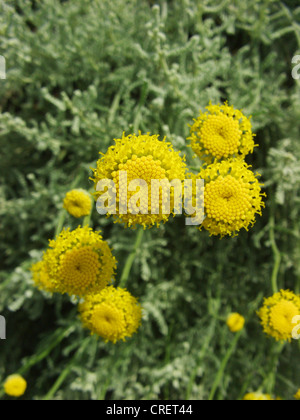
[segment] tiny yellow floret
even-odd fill
[[[74,189],[76,190],[69,191],[66,195],[64,201],[64,207],[73,217],[78,218],[89,215],[91,211],[92,207],[92,199],[89,193],[82,189]]]
[[[268,394],[264,394],[260,392],[252,392],[254,393],[249,393],[244,396],[243,400],[246,401],[267,401],[275,400]]]
[[[245,322],[245,318],[241,315],[238,313],[233,313],[229,315],[227,319],[227,325],[230,331],[234,333],[239,331],[243,329],[244,327]]]
[[[300,389],[298,389],[298,390],[294,396],[294,397],[296,400],[300,400]]]
[[[22,396],[25,392],[27,388],[27,383],[25,379],[21,376],[17,374],[13,374],[15,375],[10,375],[6,380],[4,384],[4,390],[7,395],[14,397],[18,397]]]

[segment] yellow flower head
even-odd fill
[[[87,191],[80,189],[74,189],[76,190],[69,191],[66,195],[64,201],[64,207],[73,217],[78,218],[89,215],[91,211],[92,207],[92,200],[90,195]]]
[[[44,290],[51,293],[55,292],[56,286],[55,288],[55,284],[51,281],[47,268],[47,267],[44,261],[40,261],[39,263],[33,264],[31,268],[32,276],[35,286],[41,290]]]
[[[27,387],[27,383],[23,377],[17,374],[16,374],[9,376],[6,380],[4,384],[4,390],[7,395],[14,397],[18,397],[22,396],[25,392]]]
[[[88,293],[94,292],[98,292],[107,286],[111,281],[114,276],[114,271],[116,262],[107,243],[102,238],[99,232],[94,232],[90,227],[78,227],[75,231],[63,230],[59,236],[54,240],[50,241],[50,248],[44,255],[43,259],[52,282],[55,284],[55,291],[72,295],[83,296]]]
[[[300,400],[300,388],[295,395],[294,396],[294,397],[296,400]]]
[[[265,332],[277,340],[291,341],[292,337],[292,332],[296,325],[293,322],[293,318],[300,315],[300,296],[288,290],[281,290],[281,291],[264,300],[264,304],[258,313]]]
[[[165,198],[165,189],[151,189],[151,180],[158,180],[166,183],[177,179],[182,189],[182,182],[185,178],[186,166],[184,159],[180,157],[179,152],[175,152],[171,143],[159,140],[157,135],[140,135],[123,135],[122,139],[115,139],[115,144],[109,148],[107,152],[98,160],[97,167],[94,171],[95,188],[97,188],[98,182],[105,179],[112,180],[114,184],[116,197],[116,207],[115,212],[108,210],[107,215],[113,214],[117,222],[133,228],[137,225],[150,228],[168,220],[171,213],[174,214],[174,192],[172,187],[170,197],[170,206],[164,208]],[[99,190],[95,195],[97,199],[104,193]],[[135,180],[142,180],[143,184],[134,185]]]
[[[245,157],[248,153],[252,153],[255,146],[252,133],[250,120],[240,111],[235,109],[226,103],[223,105],[210,105],[205,108],[209,111],[204,113],[200,112],[200,116],[196,119],[191,127],[191,137],[189,137],[193,151],[203,160],[208,163],[217,160],[232,158]]]
[[[233,159],[212,164],[201,170],[197,177],[204,179],[205,183],[204,201],[205,213],[206,217],[202,225],[212,235],[219,235],[222,237],[226,235],[235,235],[240,229],[245,228],[246,230],[255,223],[255,214],[261,215],[261,208],[265,206],[261,197],[266,194],[261,192],[261,185],[256,176],[252,171],[247,168],[251,167],[241,160]]]
[[[99,293],[87,295],[84,302],[79,305],[80,316],[84,326],[90,330],[94,334],[98,335],[103,338],[106,342],[110,341],[115,343],[119,340],[125,341],[125,338],[133,335],[137,330],[141,322],[141,307],[136,298],[134,297],[125,289],[108,286]]]
[[[249,393],[244,396],[243,400],[246,401],[259,401],[268,400],[268,401],[275,400],[268,394],[264,394],[259,392],[255,392],[253,393]]]
[[[227,319],[227,325],[230,331],[234,333],[239,331],[243,329],[244,328],[245,320],[243,316],[238,313],[233,313],[229,315]]]

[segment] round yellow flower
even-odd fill
[[[291,342],[292,336],[292,332],[295,326],[293,323],[293,318],[300,315],[300,296],[288,290],[281,290],[280,292],[276,293],[271,297],[265,299],[262,308],[259,310],[258,315],[261,319],[261,323],[266,333],[276,339],[277,341],[282,340]]]
[[[51,280],[48,272],[47,267],[44,261],[40,261],[39,263],[33,264],[31,268],[32,276],[35,286],[41,290],[44,290],[51,293],[55,292],[56,287],[54,283]]]
[[[234,333],[239,331],[243,329],[244,327],[245,322],[245,318],[241,315],[238,313],[233,313],[229,315],[227,319],[227,325],[230,331]]]
[[[268,394],[264,394],[259,392],[255,392],[253,393],[249,393],[244,396],[243,400],[246,401],[261,401],[266,400],[271,401],[275,400]]]
[[[186,168],[184,158],[180,157],[179,152],[175,152],[171,143],[159,140],[157,135],[140,135],[123,135],[122,139],[114,139],[115,143],[98,161],[93,180],[97,189],[98,182],[105,179],[112,180],[116,197],[116,207],[114,212],[108,209],[107,215],[113,215],[117,222],[133,228],[137,225],[149,228],[169,220],[170,214],[174,214],[177,207],[177,200],[174,204],[174,191],[171,187],[170,206],[165,206],[166,191],[163,186],[161,192],[159,188],[151,190],[151,181],[156,180],[167,182],[178,180],[181,189],[182,182],[185,178]],[[105,192],[97,191],[95,195],[97,199]],[[135,180],[142,180],[144,183],[134,185]]]
[[[296,400],[300,400],[300,388],[295,395],[294,396],[294,397]]]
[[[191,137],[187,138],[191,141],[191,146],[194,152],[203,160],[208,163],[212,163],[214,160],[218,160],[232,158],[245,157],[248,153],[252,153],[255,146],[253,138],[254,136],[251,129],[251,121],[240,111],[235,109],[226,102],[224,105],[210,105],[205,108],[209,111],[204,113],[200,112],[200,116],[196,119],[191,127]]]
[[[204,203],[205,213],[206,217],[201,226],[210,232],[211,235],[219,235],[222,237],[226,235],[236,235],[239,230],[243,228],[248,230],[249,225],[254,226],[256,213],[261,215],[261,209],[264,205],[262,198],[265,194],[261,192],[261,185],[253,172],[247,169],[251,167],[241,160],[233,159],[212,164],[201,170],[197,177],[205,180]]]
[[[69,191],[66,195],[64,201],[64,207],[73,217],[78,218],[89,215],[91,211],[92,207],[92,200],[90,194],[86,191],[82,189],[74,189],[76,190]]]
[[[63,230],[59,236],[54,240],[50,241],[50,248],[44,255],[43,259],[52,282],[55,286],[55,291],[72,295],[83,296],[88,293],[94,292],[98,292],[107,286],[113,278],[116,262],[107,243],[102,238],[99,232],[94,232],[90,227],[78,227],[75,231]]]
[[[17,374],[16,374],[9,376],[6,380],[4,384],[4,390],[7,395],[14,397],[18,397],[22,396],[25,392],[27,387],[27,383],[23,377]]]
[[[80,316],[84,326],[90,330],[92,334],[96,334],[103,338],[106,342],[110,341],[114,343],[120,340],[125,341],[125,338],[133,335],[137,330],[141,322],[141,307],[136,298],[134,297],[125,289],[109,286],[96,294],[90,294],[86,296],[84,302],[79,305]]]

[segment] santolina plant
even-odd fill
[[[186,225],[197,225],[200,232],[203,228],[215,237],[236,236],[242,228],[247,230],[254,225],[257,215],[261,215],[264,207],[262,185],[258,180],[259,174],[255,174],[244,160],[247,154],[253,152],[254,144],[250,120],[241,112],[226,104],[222,105],[208,105],[206,114],[202,112],[191,128],[191,146],[202,162],[196,175],[185,164],[186,159],[166,139],[160,140],[158,135],[144,134],[122,135],[98,160],[93,179],[98,213],[113,217],[115,222],[127,228],[140,228],[139,232],[167,222],[171,215],[182,215],[184,202],[185,213],[191,216]],[[75,218],[86,217],[87,224],[72,231],[63,229],[55,239],[50,241],[48,250],[44,253],[43,260],[32,266],[33,283],[40,289],[52,293],[64,293],[81,298],[78,308],[82,326],[106,342],[124,341],[135,333],[141,325],[142,315],[142,306],[134,296],[123,287],[128,280],[135,250],[129,257],[123,271],[119,288],[114,285],[116,261],[110,248],[99,232],[89,227],[92,212],[90,195],[86,190],[74,189],[66,194],[63,205],[64,209]],[[281,291],[265,301],[259,313],[265,332],[279,340],[291,341],[293,319],[300,314],[299,297],[288,291]],[[224,360],[225,365],[245,328],[245,318],[238,313],[231,313],[226,322],[229,330],[236,334],[233,343]],[[258,392],[245,395],[244,400],[271,400],[270,395]],[[212,400],[218,387],[221,375],[217,375],[210,396]],[[142,236],[138,233],[136,247],[138,247]]]
[[[300,144],[298,140],[299,87],[294,78],[292,57],[299,57],[298,26],[300,11],[296,0],[263,2],[256,0],[242,2],[181,0],[139,1],[108,0],[84,2],[80,0],[30,2],[4,2],[0,17],[2,54],[6,60],[6,80],[0,81],[0,226],[1,269],[0,274],[0,312],[7,320],[7,341],[0,341],[0,382],[13,373],[19,373],[28,381],[25,399],[201,399],[208,398],[218,375],[215,399],[242,399],[244,394],[251,393],[292,398],[299,388],[298,341],[286,342],[281,355],[281,342],[264,333],[255,312],[263,305],[262,299],[287,289],[299,296]],[[246,160],[268,195],[261,218],[257,212],[254,224],[228,235],[213,235],[201,225],[185,226],[185,214],[171,214],[168,221],[148,230],[137,224],[135,230],[114,222],[114,215],[99,217],[93,204],[91,214],[78,219],[62,207],[66,192],[83,188],[92,195],[95,190],[90,178],[100,150],[105,154],[115,138],[121,138],[123,132],[159,134],[186,158],[187,169],[196,177],[205,166],[232,158]],[[78,298],[30,289],[29,264],[40,260],[48,238],[55,239],[65,229],[75,230],[79,224],[100,232],[118,261],[112,286],[124,288],[139,299],[143,307],[143,320],[137,334],[123,342],[102,342],[82,328],[76,306]],[[207,149],[220,149],[204,136],[211,128],[209,120],[193,132],[209,161],[191,148],[190,127],[201,114],[214,117],[222,116],[208,110],[205,106],[224,107],[223,98],[229,98],[228,107],[241,112],[250,122],[255,148],[244,156],[240,149],[232,156],[217,158]],[[230,312],[238,312],[245,317],[244,329],[232,334],[225,323]],[[228,139],[233,124],[219,130],[217,118],[213,125],[216,139],[221,143],[220,132]],[[39,267],[38,280],[47,280],[48,272]],[[133,209],[136,188],[131,193]],[[188,218],[195,220],[183,205]]]
[[[263,207],[261,185],[256,176],[242,159],[248,153],[253,151],[254,144],[250,121],[239,111],[226,104],[217,106],[209,105],[207,114],[201,114],[192,128],[192,147],[204,161],[198,175],[191,173],[185,163],[186,157],[180,155],[166,139],[160,140],[158,135],[142,134],[124,135],[99,158],[93,179],[98,213],[114,217],[116,222],[135,229],[139,224],[144,230],[168,222],[170,215],[182,214],[184,201],[186,214],[193,215],[186,224],[197,225],[220,237],[236,235],[242,227],[247,229],[255,223],[256,214],[260,214]],[[116,261],[107,243],[98,232],[86,225],[72,231],[63,229],[55,239],[50,241],[48,250],[44,253],[43,260],[32,266],[33,283],[39,288],[51,293],[65,293],[85,299],[79,306],[80,316],[84,326],[107,341],[117,342],[131,336],[138,329],[141,319],[141,308],[136,299],[123,288],[115,288],[112,284],[115,275]],[[63,205],[64,209],[75,218],[86,217],[89,224],[92,210],[89,192],[81,189],[73,189],[66,194]],[[238,314],[231,314],[226,323],[232,332],[239,332],[244,326],[245,319]],[[122,275],[121,283],[129,277]]]

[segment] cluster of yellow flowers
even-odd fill
[[[50,241],[48,250],[44,253],[43,260],[32,266],[33,280],[37,288],[53,293],[66,293],[83,299],[83,303],[79,304],[80,316],[84,326],[90,329],[92,334],[97,334],[107,341],[115,342],[131,336],[139,327],[142,314],[140,305],[137,301],[127,290],[115,287],[110,283],[114,280],[116,264],[116,260],[107,242],[103,240],[101,234],[86,226],[79,227],[73,231],[63,230],[56,239]]]
[[[191,128],[191,145],[196,154],[203,160],[203,165],[198,175],[189,173],[185,160],[165,138],[161,141],[158,135],[145,134],[122,136],[99,159],[92,179],[95,185],[95,197],[96,201],[109,191],[115,194],[116,211],[108,202],[107,216],[113,216],[116,222],[135,229],[138,224],[145,229],[167,222],[171,214],[178,214],[178,201],[173,188],[169,192],[169,212],[164,206],[166,192],[161,189],[152,191],[152,180],[178,181],[184,198],[185,192],[184,183],[186,179],[203,179],[206,185],[201,197],[204,201],[205,217],[202,227],[208,230],[211,235],[232,235],[255,222],[255,214],[261,214],[262,200],[261,185],[246,163],[242,160],[246,154],[253,151],[254,145],[250,122],[241,112],[226,104],[207,107],[208,113],[202,113]],[[44,252],[43,259],[32,266],[32,275],[34,283],[39,289],[52,293],[66,293],[81,299],[78,308],[83,326],[106,341],[116,342],[131,336],[136,332],[141,322],[142,313],[141,304],[125,289],[113,286],[116,266],[116,261],[108,244],[102,237],[99,231],[95,231],[88,226],[80,227],[72,231],[63,229],[55,240],[50,240],[48,249]],[[75,218],[90,217],[92,206],[91,196],[86,190],[76,189],[68,192],[64,199],[63,206],[66,211]],[[232,314],[228,319],[227,325],[233,333],[243,329],[245,319],[238,314]],[[134,191],[129,187],[134,180],[144,180],[139,186],[138,204],[133,201]],[[112,184],[104,191],[98,190],[99,182],[109,180]]]
[[[256,214],[261,214],[261,209],[264,205],[262,198],[265,194],[261,192],[261,185],[258,180],[259,174],[254,174],[243,160],[248,153],[252,152],[255,146],[252,133],[250,120],[239,111],[226,103],[222,105],[208,105],[206,114],[202,112],[191,128],[191,146],[196,154],[202,159],[202,167],[197,175],[190,173],[185,163],[185,157],[181,157],[179,153],[174,151],[172,144],[164,138],[161,142],[157,135],[143,134],[124,136],[120,139],[115,139],[115,144],[109,148],[107,152],[98,160],[93,179],[97,190],[95,194],[96,198],[107,197],[107,191],[98,191],[97,186],[102,180],[110,180],[115,194],[116,207],[107,207],[107,216],[113,216],[116,222],[135,228],[137,224],[146,228],[150,228],[168,220],[171,214],[177,214],[173,187],[170,192],[170,208],[169,212],[164,211],[162,204],[164,191],[157,192],[157,197],[153,197],[151,185],[153,180],[165,180],[169,182],[176,180],[181,182],[183,198],[185,192],[183,181],[187,179],[200,179],[205,181],[204,198],[204,220],[200,227],[209,231],[211,235],[229,236],[236,235],[239,230],[243,228],[247,229],[254,224]],[[140,186],[138,212],[132,211],[138,208],[131,202],[134,194],[130,187],[130,183],[141,178],[144,184]],[[193,197],[197,193],[193,189]],[[154,209],[153,202],[157,203]]]
[[[205,163],[196,177],[205,181],[204,204],[206,216],[201,227],[209,231],[211,235],[229,236],[234,235],[243,228],[247,229],[254,224],[256,214],[261,215],[261,209],[264,205],[262,198],[265,194],[261,192],[261,185],[258,180],[259,174],[255,174],[250,170],[251,166],[247,165],[244,160],[246,155],[253,152],[255,146],[250,121],[242,112],[226,103],[222,106],[209,104],[205,113],[200,112],[200,116],[196,119],[191,127],[191,146],[195,154]]]
[[[191,128],[192,147],[196,154],[205,161],[197,177],[205,181],[204,199],[205,217],[202,226],[209,231],[211,235],[232,235],[255,222],[255,215],[261,213],[262,201],[261,189],[257,177],[243,160],[246,154],[253,151],[254,144],[250,121],[239,111],[225,104],[207,106],[208,112],[200,115]],[[175,214],[175,201],[173,188],[170,192],[170,213],[165,212],[162,206],[164,195],[159,190],[155,198],[151,187],[152,180],[179,180],[183,185],[183,181],[190,178],[184,157],[174,150],[172,144],[164,139],[160,141],[157,135],[144,134],[123,136],[101,156],[94,171],[95,195],[96,201],[104,193],[97,190],[98,183],[103,180],[111,180],[116,197],[117,208],[115,212],[108,212],[108,216],[113,215],[115,221],[134,228],[138,225],[148,228],[167,222],[171,214]],[[44,254],[43,260],[32,266],[33,279],[37,287],[52,293],[56,292],[79,296],[88,300],[87,295],[98,297],[113,279],[116,262],[107,243],[103,239],[100,234],[87,227],[80,227],[73,231],[63,230],[55,240],[50,241],[49,248]],[[64,200],[64,208],[73,216],[77,218],[90,215],[91,209],[91,199],[89,193],[81,189],[69,191]],[[141,178],[145,183],[140,189],[139,199],[140,211],[135,213],[131,211],[133,206],[132,202],[133,192],[129,188],[131,181]],[[93,317],[90,313],[83,324],[90,326],[91,331],[100,331],[99,325],[96,329],[91,324]],[[126,213],[120,210],[125,199]],[[93,310],[94,306],[90,307],[89,311]]]
[[[204,180],[204,188],[201,192],[201,197],[204,201],[204,219],[198,228],[204,228],[212,235],[223,237],[236,235],[243,228],[247,230],[255,223],[255,219],[264,206],[259,175],[254,173],[244,160],[247,154],[252,153],[255,146],[250,119],[226,103],[222,105],[209,105],[206,112],[201,112],[190,128],[190,146],[201,161],[198,174],[190,173],[184,159],[165,138],[161,142],[158,135],[145,134],[122,136],[99,159],[92,179],[95,187],[94,197],[97,201],[105,196],[109,191],[115,195],[115,209],[108,199],[107,215],[126,227],[135,228],[139,225],[146,229],[168,222],[170,216],[178,213],[174,190],[169,191],[170,207],[168,212],[164,207],[165,192],[161,189],[155,192],[151,189],[153,180],[179,181],[182,189],[182,197],[185,196],[185,180]],[[114,343],[132,336],[140,326],[142,315],[141,305],[127,290],[113,285],[117,263],[111,249],[100,233],[87,226],[79,226],[76,230],[63,229],[55,240],[50,240],[48,249],[44,252],[43,259],[32,266],[32,275],[35,286],[44,291],[76,296],[81,300],[78,306],[79,314],[83,326],[106,341]],[[300,297],[289,291],[282,291],[267,299],[258,313],[265,332],[278,340],[291,340],[293,318],[300,314]],[[89,193],[81,188],[67,192],[63,205],[64,209],[75,218],[90,217],[92,209],[92,201]],[[25,392],[27,382],[18,375],[13,375],[5,382],[5,391],[8,395],[19,396]],[[245,318],[236,312],[227,317],[227,326],[231,332],[236,333],[244,328]],[[271,395],[256,392],[245,395],[244,400],[272,400]],[[134,180],[144,180],[139,186],[138,202],[134,202],[135,191],[130,187]],[[99,182],[112,181],[105,191],[98,189]],[[200,194],[193,189],[193,201]],[[300,399],[300,390],[294,397]]]

